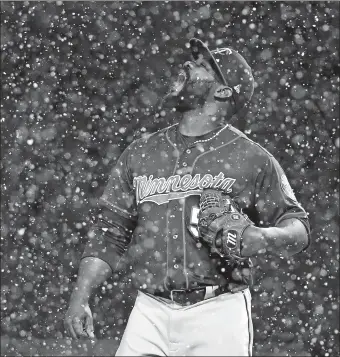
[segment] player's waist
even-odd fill
[[[217,285],[199,286],[194,288],[186,289],[178,289],[166,290],[162,291],[158,290],[150,292],[146,290],[144,292],[157,298],[160,298],[172,301],[178,304],[185,306],[192,305],[205,300],[227,293],[236,293],[244,290],[248,288],[248,285],[242,284],[229,283],[222,286]]]

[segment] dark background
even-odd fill
[[[2,176],[1,195],[1,309],[2,355],[114,354],[129,315],[136,292],[129,280],[129,271],[121,280],[111,279],[99,290],[91,303],[94,314],[96,335],[100,340],[95,344],[80,342],[72,343],[63,336],[62,322],[88,232],[90,218],[96,214],[98,198],[102,192],[110,170],[123,150],[134,138],[170,125],[178,119],[175,114],[157,111],[155,104],[165,90],[170,77],[188,57],[188,41],[193,35],[209,42],[210,48],[230,46],[240,51],[250,64],[257,84],[249,113],[234,124],[273,154],[284,168],[298,199],[309,214],[312,231],[312,244],[309,250],[288,260],[276,258],[256,259],[256,281],[253,289],[254,355],[339,356],[339,237],[339,109],[339,3],[335,2],[15,2],[1,2],[1,170]]]

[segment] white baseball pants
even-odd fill
[[[116,356],[252,356],[253,330],[251,315],[251,295],[249,289],[235,293],[226,293],[185,307],[170,300],[152,296],[139,291],[135,304],[130,316],[118,350]]]

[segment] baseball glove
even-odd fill
[[[211,254],[216,254],[225,259],[234,263],[243,261],[247,259],[241,256],[242,242],[242,236],[246,228],[254,223],[239,208],[236,202],[229,197],[228,195],[221,191],[211,189],[203,190],[200,201],[198,220],[198,226],[200,238],[210,247]]]

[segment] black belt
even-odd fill
[[[189,289],[179,289],[164,291],[155,291],[152,295],[164,298],[185,306],[195,304],[202,301],[228,292],[233,293],[243,290],[248,287],[242,284],[231,288],[230,284],[225,286],[208,286],[200,287]]]

